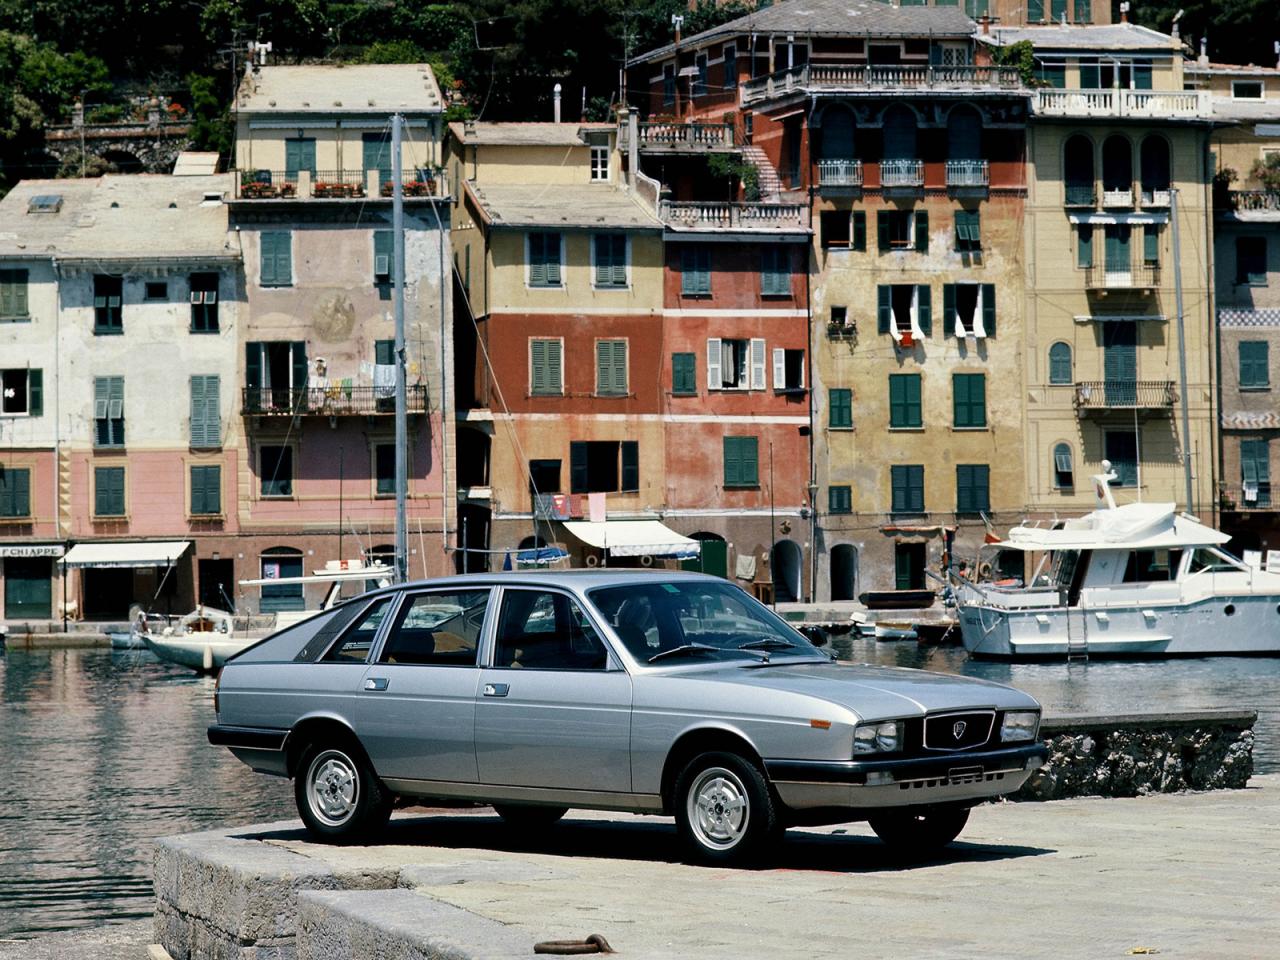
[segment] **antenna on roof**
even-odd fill
[[[681,37],[681,29],[685,18],[683,15],[673,14],[671,18],[671,22],[674,27],[674,43],[679,44]]]

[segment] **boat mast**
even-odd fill
[[[404,224],[401,144],[403,116],[397,113],[392,116],[392,142],[393,256],[395,384],[395,480],[396,500],[394,581],[401,584],[407,580],[408,562],[406,502],[407,496],[407,405],[404,286],[405,278]]]
[[[1177,320],[1182,432],[1182,448],[1187,512],[1194,514],[1191,462],[1188,399],[1186,348],[1181,272],[1180,239],[1178,223],[1178,188],[1170,188],[1170,217],[1172,234],[1176,316]]]

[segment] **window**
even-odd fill
[[[675,99],[676,86],[675,77],[675,64],[668,63],[663,65],[662,81],[663,83],[663,101],[664,105],[669,105],[674,103]]]
[[[845,333],[853,333],[856,329],[856,322],[849,317],[847,305],[833,305],[830,309],[828,328],[829,335],[838,336]]]
[[[985,400],[985,374],[959,374],[953,374],[954,427],[958,429],[970,429],[985,428],[987,424]]]
[[[1053,486],[1057,489],[1069,489],[1074,487],[1072,457],[1070,447],[1065,443],[1058,443],[1053,449]]]
[[[94,467],[94,517],[123,517],[126,513],[125,482],[125,467]]]
[[[723,441],[724,461],[724,485],[725,489],[736,488],[752,488],[758,486],[758,438],[754,436],[726,436]]]
[[[457,592],[418,594],[402,605],[381,652],[379,662],[386,664],[428,665],[469,667],[475,665],[489,597],[488,589]]]
[[[1143,261],[1145,267],[1159,267],[1159,227],[1154,224],[1148,224],[1143,227]]]
[[[1092,252],[1093,230],[1092,224],[1082,224],[1077,225],[1077,267],[1081,269],[1090,269],[1093,265],[1093,256]]]
[[[262,497],[291,497],[293,493],[293,450],[291,446],[265,445],[260,448],[260,492]]]
[[[216,516],[221,514],[221,465],[193,465],[190,469],[190,515],[195,516]]]
[[[712,390],[765,390],[765,339],[732,339],[710,338],[707,342],[707,389]]]
[[[153,282],[149,281],[144,283],[144,299],[149,302],[165,301],[168,297],[168,283],[164,281]]]
[[[368,656],[379,628],[391,608],[393,597],[383,597],[373,603],[359,615],[358,619],[346,630],[341,639],[333,644],[320,659],[320,662],[364,662]]]
[[[122,319],[122,300],[123,278],[118,276],[94,275],[94,316],[95,320],[94,333],[101,335],[119,334],[123,332]]]
[[[851,229],[852,219],[850,211],[838,210],[820,212],[820,224],[821,246],[826,249],[836,248],[841,249],[851,248]]]
[[[374,230],[373,235],[373,278],[375,284],[388,284],[392,281],[394,249],[394,236],[391,230]]]
[[[627,284],[627,238],[625,234],[596,234],[593,238],[593,245],[595,261],[595,287],[625,288]]]
[[[498,624],[494,655],[494,667],[553,670],[604,670],[608,664],[606,649],[595,629],[578,604],[566,595],[550,591],[522,589],[506,589],[503,594],[501,615]]]
[[[696,395],[697,391],[696,378],[696,355],[692,353],[674,353],[672,357],[672,392],[676,395]]]
[[[908,337],[921,338],[931,334],[931,291],[929,285],[894,284],[877,286],[877,311],[879,332],[890,334],[898,342]]]
[[[994,284],[948,284],[943,286],[944,302],[944,333],[960,338],[973,336],[981,339],[994,336],[996,316],[996,293]]]
[[[900,251],[914,249],[918,252],[927,252],[928,236],[928,216],[926,211],[888,210],[879,210],[877,216],[878,248],[880,252]]]
[[[1264,95],[1263,83],[1259,81],[1238,81],[1232,81],[1232,100],[1262,100]]]
[[[287,547],[273,547],[263,552],[260,559],[261,578],[274,580],[301,577],[303,573],[302,551]],[[300,582],[262,585],[259,610],[264,613],[305,609],[303,586]]]
[[[922,542],[896,542],[895,547],[895,587],[899,590],[921,589],[925,587],[926,551],[926,544]]]
[[[0,370],[0,416],[41,416],[43,412],[43,373],[41,369],[20,368]]]
[[[259,284],[264,287],[292,285],[292,233],[288,231],[262,231],[260,235],[260,271]]]
[[[708,67],[709,59],[707,53],[698,53],[695,57],[695,67],[696,71],[693,89],[693,96],[698,97],[705,96],[708,91]]]
[[[956,512],[963,514],[974,514],[990,510],[989,491],[989,465],[960,464],[956,466],[957,500]]]
[[[801,349],[792,349],[774,348],[773,353],[773,374],[775,391],[784,392],[799,392],[805,390],[805,352]]]
[[[1267,246],[1265,237],[1250,237],[1242,236],[1236,238],[1236,261],[1237,265],[1235,282],[1238,284],[1267,285]]]
[[[28,271],[24,269],[0,269],[0,321],[29,321]]]
[[[955,250],[962,252],[981,252],[980,212],[976,210],[971,211],[957,210],[955,214]]]
[[[608,143],[602,144],[591,144],[590,149],[590,181],[595,182],[604,182],[610,180],[609,153]]]
[[[790,251],[787,247],[775,246],[762,249],[761,288],[761,296],[791,297],[791,258]]]
[[[394,444],[374,444],[375,496],[394,496],[396,492],[396,449]]]
[[[218,303],[219,274],[215,273],[195,273],[189,277],[189,297],[191,308],[191,333],[215,333],[219,331]]]
[[[286,138],[285,143],[285,180],[295,182],[298,177],[299,171],[304,170],[308,171],[314,179],[316,175],[316,142],[314,138]]]
[[[852,390],[848,388],[830,388],[829,392],[828,415],[828,425],[830,429],[852,429],[853,425],[852,414]]]
[[[638,441],[572,441],[570,445],[570,493],[609,492],[639,492]]]
[[[1239,359],[1239,386],[1243,389],[1269,389],[1269,343],[1265,341],[1240,341],[1238,345]]]
[[[1240,440],[1240,450],[1242,477],[1242,493],[1245,506],[1271,506],[1269,474],[1269,440],[1265,438],[1253,438]]]
[[[711,252],[709,248],[689,246],[681,250],[681,296],[709,296],[711,292]]]
[[[1043,85],[1050,88],[1061,89],[1066,87],[1065,63],[1043,61],[1037,57],[1035,61],[1035,78]]]
[[[124,385],[124,377],[95,377],[94,384],[95,389],[94,410],[95,428],[94,447],[123,447],[125,442],[125,427],[123,401]]]
[[[627,349],[628,343],[625,339],[596,340],[596,395],[601,396],[627,396],[628,390]]]
[[[530,394],[534,396],[560,396],[563,392],[562,354],[563,341],[559,339],[530,339]]]
[[[1049,350],[1049,383],[1053,385],[1069,385],[1073,383],[1072,357],[1071,347],[1063,342],[1059,342],[1052,345]]]
[[[536,494],[561,493],[561,469],[562,461],[558,459],[535,459],[529,461],[531,493]]]
[[[558,287],[562,285],[561,270],[561,236],[557,233],[530,233],[527,237],[527,258],[529,273],[528,284],[533,287]]]
[[[0,464],[0,518],[23,518],[30,517],[30,469],[7,467]]]
[[[892,490],[891,509],[893,513],[908,514],[924,513],[924,467],[920,465],[893,465],[891,469],[891,486]]]
[[[1113,485],[1121,487],[1138,487],[1138,450],[1137,439],[1133,430],[1117,430],[1104,432],[1104,458],[1110,461],[1117,478]]]
[[[724,64],[723,69],[725,88],[731,90],[736,88],[738,84],[738,73],[736,59],[737,52],[735,44],[728,44],[723,49]]]
[[[388,183],[392,180],[393,164],[391,153],[391,136],[385,133],[364,133],[362,137],[362,162],[363,182],[367,184],[370,173],[374,173],[380,190],[381,185]]]
[[[271,341],[246,343],[246,380],[245,407],[248,412],[268,410],[288,411],[302,408],[305,404],[308,375],[308,365],[305,342]]]
[[[195,448],[216,448],[221,446],[220,411],[220,377],[216,375],[192,375],[190,379],[190,447]]]
[[[834,485],[829,487],[828,494],[828,513],[833,514],[851,514],[851,487],[847,485]]]
[[[922,428],[921,376],[917,374],[890,374],[889,379],[890,409],[890,428]]]

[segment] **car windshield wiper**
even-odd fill
[[[774,637],[761,637],[761,638],[738,645],[737,649],[749,650],[756,649],[766,650],[771,649],[793,649],[798,648],[796,644]]]
[[[680,655],[711,652],[716,653],[721,652],[721,648],[701,643],[686,643],[667,650],[661,651],[648,658],[648,663],[653,663],[665,658]]]

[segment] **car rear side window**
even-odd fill
[[[366,608],[366,604],[358,598],[307,620],[269,639],[267,643],[272,644],[278,639],[293,631],[301,631],[309,636],[304,645],[292,658],[295,662],[314,662],[329,648],[333,642]]]
[[[494,659],[494,667],[572,670],[604,670],[607,665],[606,647],[579,605],[566,595],[551,591],[507,589],[504,594]]]
[[[385,596],[372,603],[339,640],[332,645],[322,658],[322,662],[362,662],[366,660],[379,627],[391,607],[392,596]]]
[[[484,589],[411,595],[402,606],[381,653],[379,663],[394,664],[472,666],[476,665],[479,645],[489,593]]]

